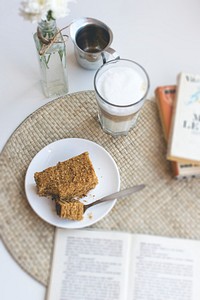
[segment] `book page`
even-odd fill
[[[52,262],[51,276],[48,289],[47,300],[66,300],[70,299],[77,300],[92,300],[96,299],[101,300],[123,300],[127,299],[128,269],[128,263],[131,241],[131,236],[125,233],[87,230],[66,230],[57,228],[54,245],[53,264]]]
[[[136,237],[133,242],[132,253],[135,258],[132,261],[132,276],[129,285],[133,287],[130,293],[129,299],[138,300],[200,300],[200,243],[197,241],[159,237],[142,235]]]

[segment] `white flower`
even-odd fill
[[[70,11],[68,7],[68,2],[70,1],[62,0],[51,0],[53,1],[49,1],[50,7],[51,12],[52,10],[52,14],[55,19],[64,17],[68,15]]]
[[[32,21],[32,22],[41,20],[41,19],[45,20],[53,18],[53,19],[62,18],[68,15],[70,11],[68,7],[69,2],[75,2],[75,0],[25,0],[21,2],[21,6],[20,11],[22,16],[26,19]]]

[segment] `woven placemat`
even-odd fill
[[[177,237],[200,239],[200,179],[195,178],[181,181],[172,179],[169,162],[165,160],[166,146],[163,137],[156,105],[153,101],[147,101],[141,113],[136,127],[129,132],[128,136],[113,138],[102,131],[97,120],[97,110],[94,91],[86,91],[73,94],[54,100],[41,108],[28,117],[15,131],[4,148],[0,156],[0,234],[7,248],[22,268],[40,282],[46,285],[48,281],[55,228],[42,220],[33,212],[26,199],[24,189],[24,180],[27,167],[36,153],[49,143],[62,138],[77,137],[91,140],[103,146],[113,157],[117,163],[121,176],[121,189],[139,183],[144,183],[148,186],[136,196],[132,196],[123,201],[119,201],[108,216],[93,226],[100,229],[117,230]]]

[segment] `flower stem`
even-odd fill
[[[52,14],[53,13],[52,10],[49,10],[47,13],[47,21],[54,20],[55,20],[55,19]]]

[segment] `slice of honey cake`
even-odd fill
[[[89,152],[85,152],[79,155],[62,162],[59,162],[56,166],[48,168],[41,172],[35,172],[34,176],[36,183],[39,196],[45,196],[49,195],[56,196],[62,200],[69,200],[75,198],[80,198],[84,196],[92,189],[97,185],[98,181],[96,174],[89,156]]]

